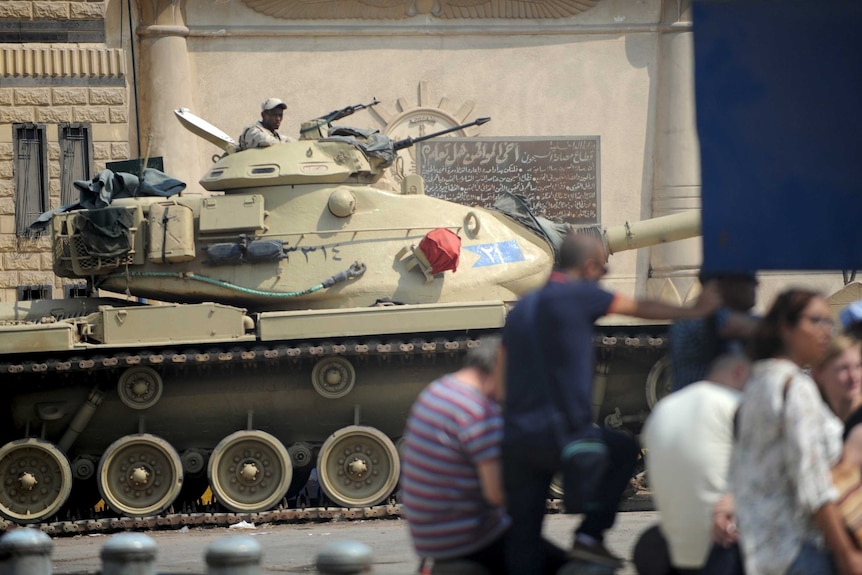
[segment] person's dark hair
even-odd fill
[[[851,324],[846,327],[845,332],[847,336],[862,342],[862,320]]]
[[[858,408],[851,413],[846,420],[844,429],[843,434],[843,441],[847,442],[846,441],[851,432],[854,427],[862,422],[862,408]]]
[[[712,280],[727,280],[735,282],[741,282],[745,281],[750,282],[757,282],[757,278],[756,273],[752,272],[707,272],[701,269],[698,274],[698,280],[703,285]]]
[[[803,311],[814,298],[822,296],[818,292],[806,289],[792,288],[779,294],[772,306],[758,324],[751,339],[749,353],[752,359],[756,361],[773,357],[783,351],[785,346],[781,336],[781,326],[795,327],[799,322]]]
[[[479,339],[479,345],[469,350],[464,358],[463,367],[475,367],[487,374],[493,372],[501,341],[501,336],[484,336]]]
[[[851,303],[841,310],[839,317],[845,333],[849,336],[858,340],[862,341],[862,299]]]
[[[572,270],[580,268],[587,260],[597,255],[598,241],[595,237],[588,234],[583,234],[571,229],[565,237],[560,249],[558,267],[562,270]]]

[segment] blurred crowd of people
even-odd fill
[[[604,534],[614,526],[616,511],[643,447],[648,481],[659,513],[659,523],[643,532],[632,554],[639,575],[805,575],[818,574],[862,575],[862,553],[841,512],[842,494],[832,477],[840,462],[858,472],[862,465],[862,418],[862,301],[842,311],[840,334],[823,294],[796,288],[781,293],[763,317],[752,314],[758,281],[753,273],[701,275],[701,294],[693,306],[681,307],[606,291],[598,282],[607,272],[607,253],[600,239],[571,233],[560,248],[559,264],[544,287],[522,299],[510,313],[501,338],[488,338],[468,354],[463,368],[432,383],[419,397],[410,412],[402,449],[401,503],[424,573],[465,572],[509,575],[560,574],[572,560],[611,572],[625,563],[604,546]],[[638,441],[629,434],[595,425],[591,404],[595,354],[592,342],[595,320],[611,313],[650,319],[673,319],[670,356],[675,391],[656,404]],[[550,483],[561,474],[566,512],[584,515],[565,550],[541,537]],[[859,515],[862,520],[862,482],[859,478]]]
[[[862,464],[862,428],[853,430],[862,419],[862,347],[857,332],[862,323],[862,301],[841,311],[841,326],[836,326],[825,296],[807,289],[790,289],[780,294],[763,317],[752,323],[753,330],[741,338],[746,355],[727,348],[712,363],[712,370],[699,382],[679,390],[659,402],[646,422],[643,435],[649,479],[660,516],[659,524],[641,536],[633,556],[640,575],[687,573],[769,575],[862,574],[862,551],[848,527],[841,505],[850,503],[845,493],[840,492],[833,475],[840,464],[858,470]],[[728,366],[739,368],[738,374],[728,373]],[[747,288],[738,284],[734,290],[747,292]]]

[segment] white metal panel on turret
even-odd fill
[[[233,153],[236,149],[237,144],[235,140],[225,132],[203,119],[193,114],[186,108],[180,108],[173,111],[176,116],[184,127],[193,133],[229,153]]]

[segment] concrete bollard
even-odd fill
[[[31,528],[13,529],[0,538],[0,575],[51,575],[52,567],[50,558],[53,547],[53,543],[48,535],[38,530]]]
[[[347,540],[343,541],[335,541],[325,546],[317,555],[316,565],[319,575],[351,575],[363,573],[371,573],[372,555],[370,547],[360,542]]]
[[[261,573],[262,551],[260,544],[253,537],[243,536],[233,536],[217,540],[210,545],[205,554],[208,575],[257,575]]]
[[[156,543],[152,538],[140,533],[120,533],[110,537],[103,547],[100,554],[102,562],[102,575],[156,575],[155,561],[157,553]]]

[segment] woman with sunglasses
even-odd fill
[[[840,459],[842,423],[824,402],[815,383],[803,370],[819,363],[827,351],[834,327],[825,298],[814,291],[792,289],[781,294],[756,329],[751,346],[752,359],[756,361],[751,377],[744,391],[737,422],[738,435],[731,463],[731,485],[736,501],[740,537],[747,575],[779,575],[862,574],[862,554],[850,540],[836,506],[837,492],[832,484],[830,470]]]

